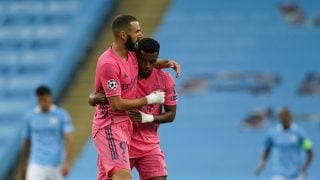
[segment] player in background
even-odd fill
[[[138,75],[138,65],[135,52],[138,42],[142,37],[139,22],[135,17],[128,15],[119,15],[112,23],[112,29],[114,40],[112,44],[99,58],[97,63],[95,79],[95,92],[104,91],[108,101],[107,105],[97,105],[93,121],[92,134],[96,148],[98,152],[98,180],[104,180],[108,178],[126,180],[131,178],[131,174],[128,149],[128,145],[130,142],[132,131],[132,124],[128,115],[128,110],[133,109],[148,104],[160,104],[164,102],[164,92],[158,91],[151,92],[149,95],[136,99],[136,90]],[[164,61],[158,64],[158,68],[173,66],[179,72],[179,67],[174,63],[168,61]]]
[[[26,117],[26,126],[23,134],[24,138],[22,147],[20,163],[20,169],[21,179],[34,180],[63,180],[68,173],[70,168],[71,148],[71,137],[73,129],[74,129],[69,115],[65,110],[53,104],[50,88],[43,86],[39,86],[36,90],[38,104]]]
[[[171,122],[174,120],[176,112],[177,96],[175,92],[175,84],[172,76],[168,73],[154,68],[159,54],[160,46],[156,40],[149,38],[144,38],[139,43],[137,51],[137,56],[139,68],[139,73],[137,91],[137,98],[143,97],[158,89],[166,93],[164,105],[160,104],[156,104],[146,105],[140,108],[139,111],[129,111],[129,115],[133,121],[133,131],[129,151],[131,168],[136,167],[139,173],[141,180],[165,180],[167,176],[167,170],[163,152],[161,151],[158,133],[159,124]],[[102,92],[90,96],[91,105],[102,104],[106,103],[106,98]],[[162,108],[164,108],[164,112],[162,112]]]
[[[310,139],[308,139],[303,130],[295,124],[291,122],[292,120],[290,111],[286,107],[280,110],[278,115],[280,120],[280,124],[279,124],[268,132],[267,137],[265,141],[265,149],[263,153],[255,174],[259,175],[264,168],[267,160],[273,148],[274,150],[273,159],[274,157],[273,172],[274,174],[271,180],[305,180],[305,176],[313,157],[312,147],[312,143]],[[304,161],[302,152],[306,152],[307,156],[306,160]]]

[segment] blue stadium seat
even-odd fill
[[[23,124],[22,119],[26,112],[35,105],[34,95],[34,91],[37,86],[41,84],[45,84],[51,87],[57,100],[61,92],[67,84],[81,59],[80,58],[83,54],[100,26],[104,17],[110,12],[110,8],[113,1],[98,0],[93,2],[89,0],[44,0],[40,1],[34,0],[27,0],[23,1],[13,0],[0,1],[0,132],[0,179],[2,179],[13,163],[20,145],[21,137],[19,133]],[[87,13],[82,13],[85,8]],[[6,127],[6,131],[1,129]]]
[[[155,35],[156,39],[160,41],[161,47],[160,57],[167,57],[178,60],[182,66],[183,73],[180,79],[176,79],[179,96],[178,114],[174,123],[160,126],[161,144],[165,153],[170,180],[190,179],[213,180],[231,180],[270,179],[271,171],[271,161],[268,161],[267,168],[261,177],[254,177],[254,171],[262,152],[263,142],[267,129],[275,124],[276,120],[270,119],[264,128],[246,131],[242,129],[242,124],[251,110],[258,107],[270,107],[275,110],[282,106],[289,106],[295,114],[305,114],[313,112],[319,115],[319,95],[301,96],[296,95],[297,87],[305,75],[311,70],[319,72],[320,28],[312,26],[295,27],[284,20],[278,7],[281,2],[276,0],[238,0],[227,1],[223,0],[204,0],[200,1],[192,0],[172,0],[170,5]],[[205,88],[201,91],[189,94],[183,94],[181,87],[188,78],[215,73],[222,71],[279,74],[283,80],[270,94],[255,95],[242,91],[224,92],[215,91]],[[88,165],[94,167],[97,155],[92,143],[88,142],[70,177],[70,180],[79,178],[94,179],[97,171],[86,170]],[[319,140],[320,136],[319,122],[301,121],[296,122],[304,128],[313,140],[316,154],[320,146]],[[316,16],[320,8],[320,1],[313,0],[311,1],[297,1],[304,9],[308,17]],[[308,174],[308,179],[320,179],[318,168],[320,167],[320,158],[316,155]],[[244,81],[239,84],[245,86],[253,82]],[[206,85],[210,85],[212,79],[208,78]],[[136,172],[133,179],[138,179]],[[190,80],[190,84],[196,83]]]

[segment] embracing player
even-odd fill
[[[171,122],[174,120],[176,112],[177,96],[175,90],[175,84],[172,76],[168,73],[154,68],[159,54],[160,46],[156,40],[149,38],[144,38],[139,43],[137,51],[137,56],[139,68],[139,73],[137,91],[137,98],[143,97],[159,89],[165,93],[165,100],[164,105],[160,104],[152,104],[143,106],[137,111],[130,111],[129,115],[133,121],[133,134],[131,138],[129,151],[131,168],[136,167],[139,173],[141,180],[145,180],[149,179],[156,180],[165,180],[167,175],[167,171],[163,152],[161,151],[158,133],[159,124],[164,123]],[[105,103],[106,99],[103,93],[97,93],[99,94],[91,95],[90,101],[92,105]],[[162,112],[162,108],[164,108],[164,112]]]
[[[135,52],[139,40],[143,38],[138,21],[135,17],[128,15],[119,15],[112,23],[112,31],[114,36],[114,40],[112,44],[99,58],[97,63],[95,81],[95,92],[104,91],[108,104],[104,105],[97,105],[93,121],[92,134],[96,148],[98,152],[98,180],[104,180],[108,178],[126,180],[131,179],[131,175],[128,148],[131,139],[132,131],[132,124],[128,115],[128,110],[133,109],[148,104],[160,104],[164,102],[164,92],[158,91],[153,92],[141,98],[136,98],[136,89],[138,77],[138,64]],[[159,67],[170,67],[172,63],[168,63],[168,61],[162,61],[162,63],[157,63]],[[179,67],[173,63],[173,68],[177,68],[179,74]]]

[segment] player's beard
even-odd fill
[[[136,44],[132,39],[132,38],[129,34],[125,43],[125,47],[130,51],[136,51],[138,45],[137,41]]]
[[[143,78],[147,78],[151,75],[152,71],[152,69],[148,70],[143,70],[139,69],[139,76]]]

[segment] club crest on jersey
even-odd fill
[[[291,135],[289,138],[290,141],[292,142],[296,142],[298,139],[299,138],[295,135]]]
[[[58,123],[58,119],[56,117],[52,117],[50,118],[50,122],[52,125],[56,125]]]
[[[108,89],[113,90],[115,90],[117,87],[117,82],[113,79],[111,79],[107,81],[107,83]]]

